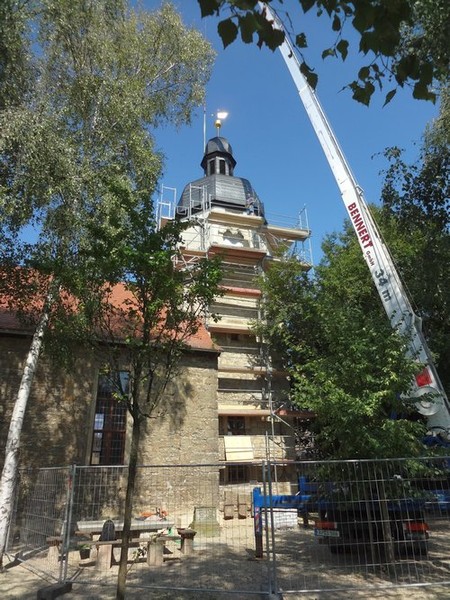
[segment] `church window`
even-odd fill
[[[240,416],[229,416],[227,420],[227,431],[228,435],[245,435],[245,418]]]
[[[225,160],[221,159],[219,159],[218,162],[219,169],[219,173],[225,175],[226,173],[226,164]]]
[[[90,464],[95,465],[113,465],[124,464],[124,456],[126,433],[126,420],[127,410],[126,403],[120,400],[121,396],[127,395],[129,391],[129,373],[124,371],[113,373],[99,375],[98,383]]]
[[[220,483],[224,484],[243,483],[248,481],[248,469],[247,465],[241,464],[237,464],[235,465],[227,465],[226,468],[220,471]]]

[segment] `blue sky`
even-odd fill
[[[313,260],[317,263],[321,256],[320,247],[324,235],[341,229],[346,214],[338,189],[280,53],[244,44],[239,40],[224,50],[217,34],[217,18],[201,19],[197,0],[174,0],[188,25],[199,27],[213,44],[217,52],[217,59],[207,90],[207,140],[216,134],[213,115],[219,108],[228,111],[230,116],[223,122],[221,133],[231,143],[237,164],[235,174],[249,179],[264,204],[269,222],[276,215],[284,215],[294,221],[305,206],[312,235]],[[308,34],[309,46],[305,54],[307,62],[315,67],[319,77],[317,92],[319,99],[356,178],[369,202],[378,202],[382,183],[381,171],[387,165],[380,153],[387,147],[396,145],[407,150],[407,158],[414,160],[425,126],[438,112],[437,107],[428,102],[413,100],[409,92],[400,92],[388,106],[382,108],[384,95],[379,93],[368,108],[353,101],[349,91],[341,91],[344,85],[353,79],[363,61],[354,54],[343,63],[335,59],[321,60],[321,52],[334,39],[326,19],[318,19],[315,15],[301,16],[298,0],[285,0],[283,5],[296,19],[294,31],[304,30]],[[180,129],[164,128],[156,132],[158,147],[166,157],[163,185],[176,189],[177,200],[187,183],[202,176],[200,164],[203,154],[203,109],[199,109],[191,125]],[[142,3],[148,9],[158,7],[160,1],[147,0]]]

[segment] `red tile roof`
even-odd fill
[[[23,319],[19,318],[17,309],[11,306],[10,298],[5,295],[0,295],[0,333],[14,333],[26,335],[31,335],[34,329],[32,323],[27,323],[28,319]],[[188,346],[195,350],[204,350],[208,351],[219,352],[220,350],[214,343],[204,323],[202,323],[196,333],[185,340]],[[128,303],[127,307],[135,302],[134,295],[122,284],[117,284],[108,290],[108,299],[109,303],[119,310],[125,307],[125,303]],[[32,316],[34,316],[34,322],[38,320],[40,311],[43,305],[43,300],[35,299],[20,307],[22,312],[33,322]],[[77,305],[74,299],[66,298],[66,305],[73,308]],[[120,324],[118,321],[114,329],[120,340]]]

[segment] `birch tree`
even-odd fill
[[[5,466],[0,484],[0,557],[4,554],[19,453],[20,434],[34,372],[49,323],[56,323],[55,314],[60,314],[64,292],[76,296],[85,283],[82,277],[90,272],[88,261],[94,262],[91,233],[85,225],[100,208],[114,203],[118,182],[132,188],[137,199],[148,198],[154,193],[163,165],[162,155],[155,148],[151,129],[168,122],[179,124],[189,122],[193,111],[202,101],[213,58],[213,51],[199,33],[184,26],[177,12],[169,4],[151,13],[131,11],[123,0],[37,0],[30,2],[7,0],[0,12],[2,30],[7,31],[0,53],[0,234],[2,244],[1,263],[5,274],[18,266],[40,273],[49,287],[43,296],[34,287],[3,290],[13,305],[20,298],[38,294],[39,311],[34,315],[36,332],[29,354],[8,438]],[[18,241],[31,227],[35,242],[21,245]],[[19,57],[25,69],[14,70],[14,62]]]

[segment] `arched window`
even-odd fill
[[[219,157],[218,161],[219,173],[224,175],[227,174],[226,163],[227,162],[223,159],[220,159]]]

